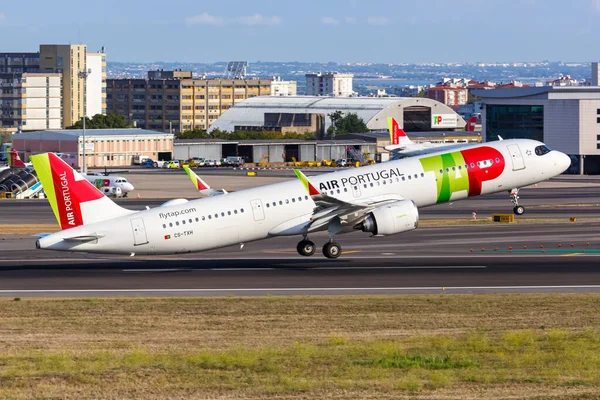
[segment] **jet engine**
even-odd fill
[[[412,200],[402,200],[379,207],[375,209],[360,223],[354,226],[354,229],[362,230],[364,232],[370,232],[376,235],[390,235],[413,230],[418,227],[419,217],[418,209]]]
[[[177,198],[168,201],[162,204],[161,203],[161,207],[167,206],[171,206],[176,205],[187,203],[189,201],[186,199],[181,198]]]

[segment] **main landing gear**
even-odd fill
[[[327,242],[323,247],[322,251],[324,256],[328,258],[333,259],[338,258],[342,253],[342,251],[341,247],[338,243],[334,242]]]
[[[510,191],[510,198],[513,203],[515,206],[513,209],[514,214],[519,215],[523,215],[525,210],[523,206],[519,206],[518,201],[519,197],[518,194],[519,190],[520,189],[516,188]]]
[[[297,248],[298,253],[303,256],[312,256],[315,252],[316,248],[315,243],[309,240],[305,237],[303,240],[298,243]]]

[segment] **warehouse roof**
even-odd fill
[[[79,137],[84,135],[82,129],[65,129],[63,130],[52,130],[34,131],[18,133],[13,135],[13,139],[25,139],[48,140],[75,140]],[[134,128],[126,128],[122,129],[86,129],[86,139],[91,139],[92,137],[107,136],[162,136],[173,136],[172,134],[158,131],[149,130]]]

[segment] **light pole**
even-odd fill
[[[85,125],[86,121],[86,83],[88,76],[91,72],[91,68],[86,70],[80,70],[78,73],[79,78],[83,80],[83,109],[82,132],[82,139],[83,143],[82,156],[82,164],[81,172],[85,174],[87,173],[86,158],[86,141],[85,137],[86,129]]]

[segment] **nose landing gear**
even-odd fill
[[[510,198],[514,206],[513,210],[514,214],[519,215],[523,215],[525,210],[524,207],[519,205],[518,203],[519,195],[518,197],[519,188],[515,188],[510,191]]]

